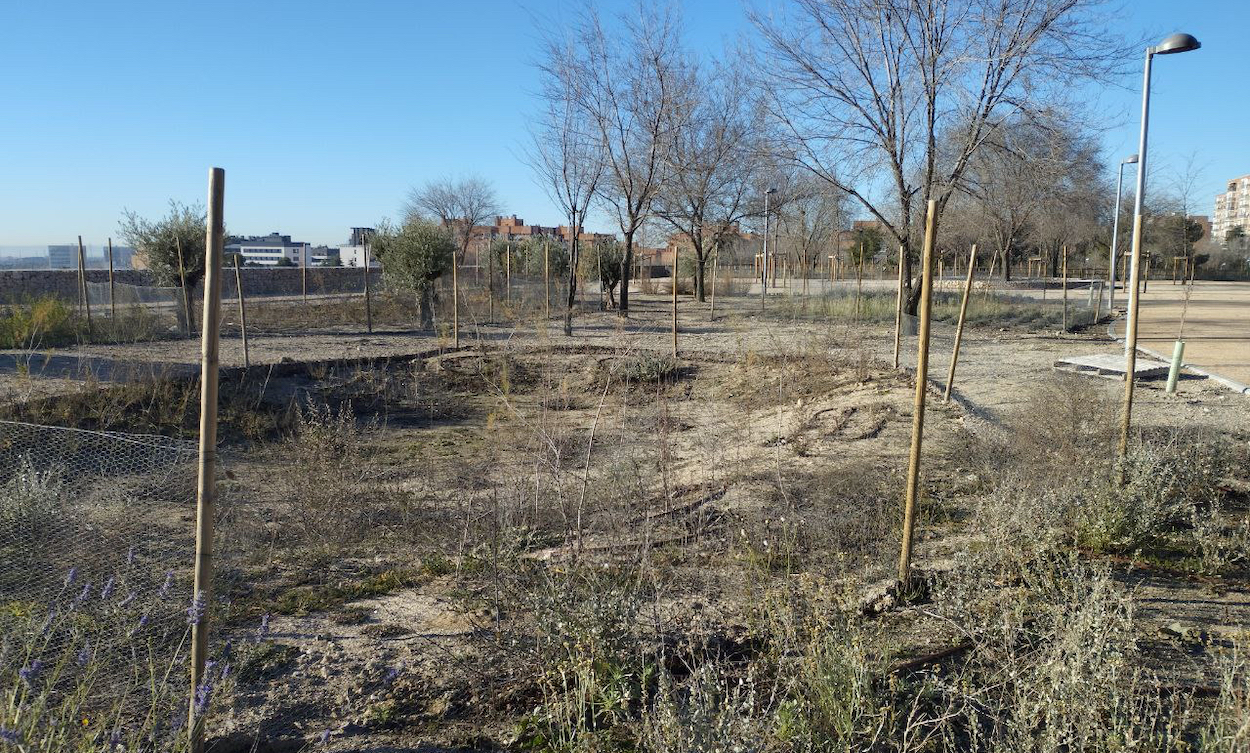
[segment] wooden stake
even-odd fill
[[[87,325],[87,336],[90,341],[93,330],[89,299],[89,293],[86,276],[85,259],[85,252],[81,237],[82,236],[78,236],[78,262],[80,283],[81,297],[84,309]]]
[[[193,604],[191,685],[188,716],[191,753],[201,753],[204,749],[204,724],[196,715],[196,700],[200,686],[204,684],[212,603],[217,427],[220,304],[222,255],[224,250],[224,169],[212,168],[209,175],[209,207],[205,254],[205,285],[201,353],[201,390],[196,525],[196,539]]]
[[[113,248],[111,244],[111,237],[108,241],[109,288],[110,294],[109,298],[110,302],[110,314],[114,324],[114,328],[116,328],[115,284],[114,279],[114,263]]]
[[[550,268],[549,241],[544,241],[544,267],[545,289],[545,319],[550,320]]]
[[[715,296],[717,281],[717,271],[719,251],[719,246],[713,253],[713,261],[712,278],[710,304],[710,320],[715,321]]]
[[[672,282],[672,355],[675,362],[678,356],[678,327],[677,316],[678,306],[677,299],[678,279],[677,274],[679,250],[679,243],[674,249],[674,257],[673,262],[674,270]]]
[[[863,242],[861,240],[860,250],[857,268],[857,283],[854,314],[854,320],[858,323],[860,315],[862,287],[864,252]]]
[[[1068,277],[1068,265],[1067,263],[1068,257],[1066,245],[1062,246],[1062,278],[1061,287],[1062,291],[1063,311],[1062,320],[1064,332],[1068,332],[1068,287],[1067,283]]]
[[[899,247],[898,280],[896,308],[896,315],[893,357],[893,365],[896,371],[899,367],[899,363],[901,336],[901,327],[903,312],[904,264],[905,248],[901,243]]]
[[[976,256],[976,244],[974,243],[971,248],[970,257],[957,324],[957,326],[950,364],[944,392],[943,403],[949,403],[953,385],[967,309],[970,297],[973,278],[973,272]]]
[[[303,263],[301,267],[302,299],[303,304],[307,305],[308,291],[308,274],[309,258],[306,247],[303,256]]]
[[[494,317],[494,280],[493,257],[493,249],[488,245],[488,302],[488,322],[493,323]]]
[[[369,276],[368,238],[366,233],[362,233],[362,266],[364,278],[364,290],[366,309],[366,316],[367,332],[371,335],[373,331],[371,307],[371,292]]]
[[[234,260],[234,267],[241,331],[241,335],[243,350],[245,368],[250,368],[250,363],[245,305],[245,298],[241,278],[239,259],[239,255],[235,255]]]
[[[184,258],[181,246],[180,238],[175,238],[179,264],[179,272],[183,298],[184,315],[186,323],[186,336],[191,338],[193,325],[191,306],[186,276]]]
[[[459,294],[458,271],[461,260],[458,255],[453,252],[452,277],[452,298],[453,310],[452,314],[453,336],[453,347],[459,347]],[[464,252],[467,257],[467,244]]]
[[[930,200],[927,206],[926,225],[923,250],[918,357],[915,378],[915,394],[912,435],[910,451],[901,550],[898,573],[900,597],[909,584],[912,546],[917,500],[924,418],[926,400],[933,276],[933,254],[936,214],[936,200]]]
[[[506,246],[505,269],[506,293],[506,301],[510,306],[511,302],[511,245],[510,241]]]

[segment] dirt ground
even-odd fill
[[[1175,341],[1181,335],[1186,342],[1184,362],[1245,385],[1250,385],[1250,328],[1247,324],[1247,314],[1250,310],[1250,282],[1236,282],[1196,281],[1192,286],[1175,284],[1165,280],[1152,281],[1142,297],[1139,327],[1139,344],[1170,359]],[[1117,322],[1116,333],[1123,336],[1123,324]]]
[[[893,330],[886,325],[812,321],[759,312],[756,298],[721,299],[713,322],[706,305],[682,302],[679,364],[690,373],[670,388],[624,388],[599,381],[609,364],[671,349],[667,297],[637,295],[628,321],[606,312],[580,316],[570,338],[554,322],[472,327],[454,351],[446,338],[407,332],[336,332],[251,338],[253,370],[290,362],[397,358],[440,349],[401,376],[402,406],[393,407],[367,449],[385,485],[451,510],[464,497],[499,506],[488,492],[502,488],[525,510],[529,476],[538,484],[537,453],[525,443],[547,443],[599,480],[633,472],[648,483],[586,509],[594,523],[575,549],[609,558],[620,551],[656,550],[667,564],[666,597],[655,606],[668,622],[722,631],[745,621],[749,606],[724,595],[742,590],[737,569],[709,567],[726,554],[768,552],[770,535],[784,535],[785,514],[815,523],[844,503],[850,510],[873,483],[894,483],[905,466],[915,392],[909,372],[892,370]],[[490,746],[462,709],[484,705],[519,708],[533,699],[507,699],[504,678],[485,676],[482,644],[499,643],[514,618],[499,607],[500,577],[467,595],[462,577],[441,567],[427,567],[411,585],[322,608],[293,610],[273,616],[271,639],[284,650],[255,684],[236,692],[218,730],[218,739],[243,745],[254,726],[269,724],[275,738],[310,741],[325,733],[329,750],[477,750]],[[1069,378],[1051,368],[1057,358],[1116,351],[1105,330],[1061,334],[979,327],[965,331],[952,403],[940,402],[949,359],[949,331],[936,338],[930,363],[924,482],[935,507],[968,494],[970,437],[990,442],[1048,386]],[[1250,623],[1250,589],[1148,570],[1128,562],[1116,575],[1135,596],[1142,640],[1159,644],[1157,655],[1183,654],[1165,669],[1186,682],[1201,682],[1184,668],[1187,635],[1244,636]],[[194,373],[199,343],[165,342],[66,349],[22,362],[20,353],[0,354],[0,402],[30,400],[132,378],[135,371],[176,376]],[[1250,445],[1250,398],[1205,379],[1187,378],[1173,397],[1154,381],[1139,384],[1134,416],[1139,431],[1187,429]],[[1223,291],[1197,287],[1190,304],[1195,363],[1237,364],[1236,342],[1213,334],[1232,305]],[[246,449],[222,454],[240,504],[266,508],[281,505],[291,491],[270,479],[272,456]],[[858,540],[828,557],[860,557],[855,586],[872,595],[891,581],[895,545],[869,519]],[[941,570],[974,545],[951,519],[923,519],[917,538],[917,565],[925,571]],[[956,636],[909,612],[894,625],[914,654],[940,647]],[[555,564],[572,555],[574,544],[555,540],[529,545],[526,558]],[[337,389],[388,391],[356,376],[336,374],[321,380]],[[1110,405],[1122,394],[1121,382],[1078,376]],[[223,366],[242,366],[240,342],[228,338],[221,347]],[[395,564],[380,544],[374,557],[349,564],[371,571]],[[481,384],[481,363],[507,354],[509,367]],[[1164,333],[1171,308],[1150,305],[1150,333]],[[454,550],[457,528],[429,533]],[[904,364],[914,361],[915,337],[903,338]],[[821,489],[850,489],[804,501],[817,483]],[[516,444],[512,453],[494,450],[501,437]],[[428,406],[445,399],[457,407],[439,412]],[[471,508],[463,514],[464,538],[469,538]],[[344,577],[327,564],[324,581]],[[245,641],[249,629],[234,627],[234,639]],[[259,581],[281,568],[270,562]],[[633,469],[608,458],[629,458]],[[394,722],[403,708],[409,723]]]

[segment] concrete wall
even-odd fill
[[[78,274],[76,270],[34,270],[30,271],[0,271],[0,304],[14,303],[53,294],[71,303],[78,300]],[[299,296],[302,291],[302,269],[297,267],[269,268],[244,267],[241,271],[244,292],[248,296]],[[314,268],[307,269],[309,295],[363,292],[363,270],[351,268]],[[148,270],[117,270],[113,275],[117,284],[148,286],[155,284]],[[235,278],[233,268],[224,269],[223,297],[235,298]],[[108,270],[86,270],[88,282],[108,283]],[[370,284],[381,288],[381,274],[379,270],[370,270]]]

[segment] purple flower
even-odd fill
[[[174,572],[171,570],[166,573],[165,580],[157,595],[161,600],[168,596],[174,581]]]
[[[106,601],[112,593],[115,584],[115,580],[113,577],[109,577],[102,589],[100,595],[101,601]]]
[[[82,590],[71,606],[71,608],[80,605],[85,602],[90,595],[91,589],[91,582],[86,582],[83,586]]]
[[[197,686],[195,697],[195,716],[199,717],[204,715],[210,705],[213,691],[213,687],[211,683],[206,680]]]
[[[41,628],[40,634],[45,636],[50,629],[51,629],[56,613],[54,609],[50,609]]]
[[[68,588],[74,584],[76,580],[78,571],[77,567],[75,566],[70,568],[65,578],[64,587]]]
[[[231,666],[228,662],[222,665],[222,669],[219,677],[223,680],[227,679],[229,677],[231,670]]]
[[[132,545],[128,550],[126,561],[128,565],[133,565],[135,558],[135,551]]]
[[[118,605],[119,608],[125,608],[134,601],[137,597],[137,591],[131,591],[126,598],[121,601]]]
[[[110,736],[110,748],[114,749],[122,746],[122,744],[120,731],[114,730]]]
[[[331,735],[331,731],[327,729],[322,732],[319,737],[319,742],[323,744],[327,743]]]
[[[19,676],[22,681],[30,687],[37,678],[42,669],[43,664],[40,660],[36,659],[26,666],[19,670]]]
[[[130,635],[132,636],[143,630],[149,624],[149,615],[145,612],[139,619],[135,627],[130,631]]]
[[[6,744],[19,745],[21,741],[18,731],[9,729],[3,726],[0,726],[0,741]]]
[[[78,653],[76,658],[77,662],[80,667],[85,667],[88,663],[90,659],[90,648],[88,643],[85,643]]]
[[[267,613],[262,616],[261,621],[256,633],[256,642],[262,642],[269,636],[270,630],[270,614]]]
[[[205,614],[205,602],[203,592],[201,591],[196,594],[187,610],[188,624],[193,625],[199,625]]]

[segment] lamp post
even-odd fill
[[[1121,161],[1118,171],[1117,190],[1113,220],[1113,232],[1111,241],[1109,277],[1109,311],[1114,309],[1114,299],[1116,279],[1118,240],[1118,228],[1122,191],[1123,172],[1125,164],[1137,164],[1140,155],[1134,154]]]
[[[1131,245],[1131,262],[1128,319],[1125,344],[1126,352],[1125,392],[1123,404],[1118,456],[1122,461],[1127,454],[1130,426],[1136,359],[1136,348],[1138,331],[1139,290],[1142,224],[1142,213],[1147,162],[1147,146],[1151,68],[1154,55],[1181,53],[1198,49],[1201,45],[1194,36],[1183,33],[1170,35],[1158,45],[1146,49],[1143,79],[1142,108],[1135,201]]]
[[[761,311],[765,306],[765,301],[768,279],[768,245],[769,223],[769,203],[771,195],[776,192],[776,188],[768,188],[765,193],[764,216],[763,247],[761,257]]]

